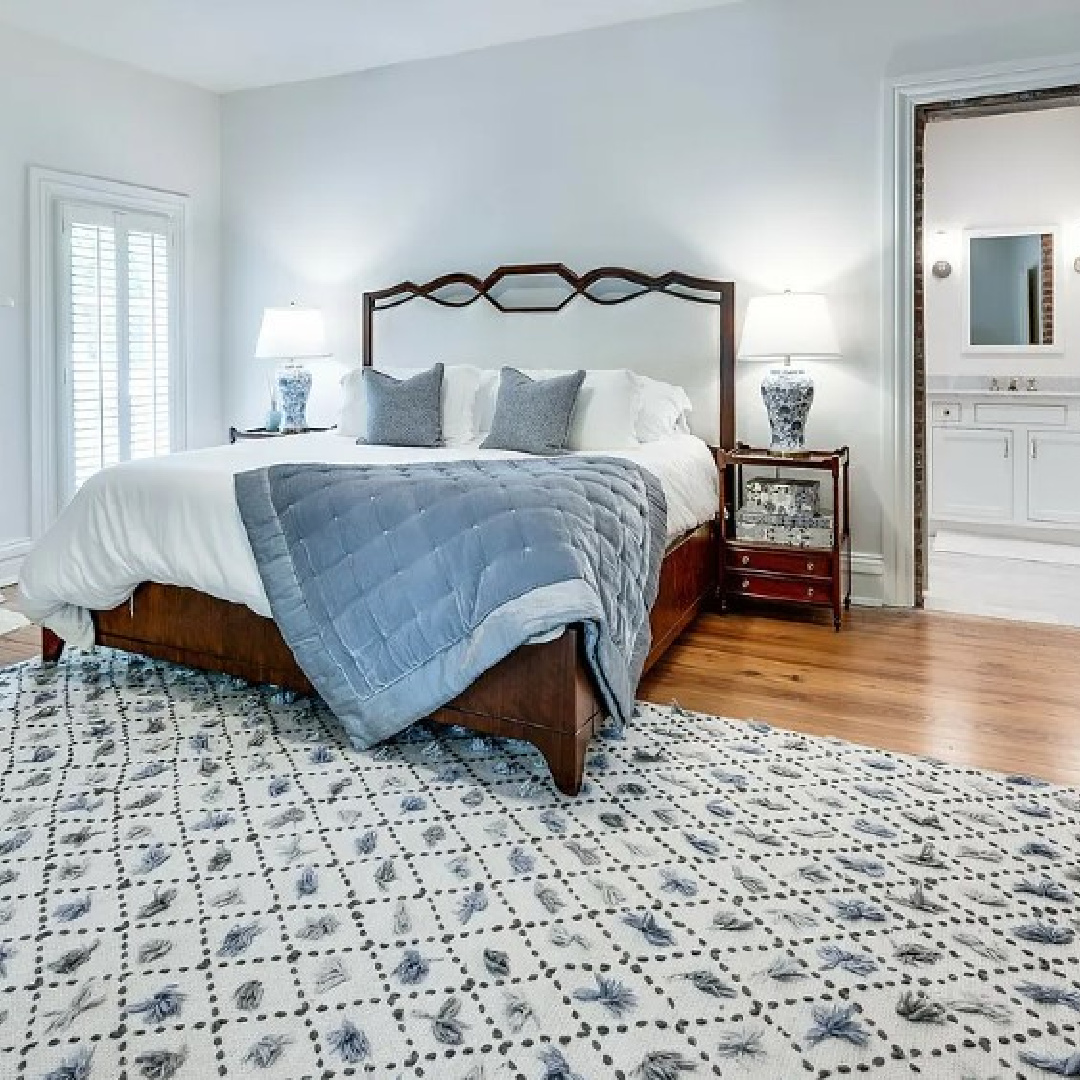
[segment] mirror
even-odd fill
[[[968,279],[966,331],[966,347],[970,350],[1006,350],[1010,352],[1046,351],[1058,344],[1056,300],[1056,232],[1052,229],[1021,231],[982,231],[969,233],[967,255]]]

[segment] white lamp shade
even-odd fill
[[[791,357],[818,358],[835,358],[840,356],[839,344],[824,295],[819,294],[786,292],[782,294],[751,297],[744,321],[738,356],[744,360],[773,360]]]
[[[255,352],[255,359],[313,359],[329,357],[324,321],[320,310],[293,306],[265,308]]]

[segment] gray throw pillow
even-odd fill
[[[548,379],[535,381],[514,368],[504,367],[501,372],[492,428],[480,448],[510,450],[539,455],[557,454],[565,450],[568,442],[571,418],[579,391],[585,378],[584,370]]]
[[[441,399],[444,365],[438,362],[430,369],[405,380],[365,367],[362,372],[367,422],[367,436],[356,441],[368,444],[423,447],[437,447],[442,445]]]

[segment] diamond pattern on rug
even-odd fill
[[[365,1074],[457,1080],[664,1080],[694,1076],[1046,1077],[1080,1075],[1080,792],[1019,776],[1003,776],[643,703],[629,729],[606,729],[590,751],[586,787],[576,800],[559,795],[532,747],[424,725],[369,753],[352,750],[324,706],[216,676],[100,649],[0,673],[0,1076],[32,1080],[332,1077]]]

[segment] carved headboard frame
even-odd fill
[[[719,446],[732,449],[735,444],[735,284],[673,271],[657,276],[621,267],[600,267],[579,276],[561,263],[504,265],[482,279],[466,272],[450,273],[420,284],[408,281],[363,294],[362,360],[365,367],[373,364],[374,314],[420,299],[448,308],[466,308],[482,298],[503,314],[534,314],[559,312],[580,296],[592,303],[604,306],[620,305],[654,293],[693,303],[713,305],[719,308]],[[496,293],[497,287],[508,279],[526,277],[547,278],[559,277],[568,287],[566,295],[550,302],[519,306],[503,304]],[[605,296],[603,283],[625,286],[622,290]]]

